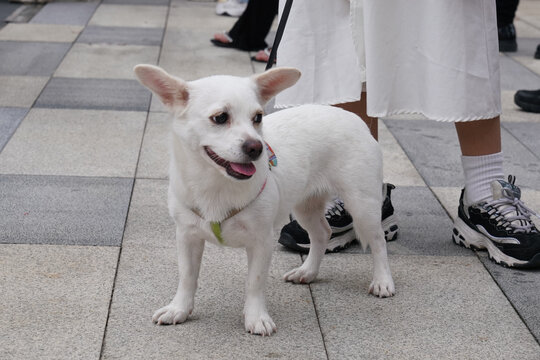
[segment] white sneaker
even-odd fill
[[[216,8],[216,15],[226,15],[235,17],[239,17],[243,13],[247,6],[247,2],[240,2],[237,0],[227,0],[223,1],[218,1]]]

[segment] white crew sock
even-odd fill
[[[465,206],[469,206],[481,202],[492,200],[493,196],[491,188],[491,182],[495,180],[504,179],[503,164],[503,158],[502,152],[481,156],[461,156],[465,179],[465,187],[464,202]]]

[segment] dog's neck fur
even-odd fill
[[[260,159],[254,162],[257,170],[251,179],[243,180],[237,180],[226,177],[202,158],[200,154],[196,153],[185,144],[173,133],[176,138],[172,143],[171,154],[170,173],[175,172],[177,176],[171,176],[170,190],[179,202],[189,209],[197,209],[198,215],[205,220],[219,222],[229,217],[232,211],[244,208],[257,198],[268,177],[268,168],[265,150]],[[194,162],[193,159],[200,159]]]

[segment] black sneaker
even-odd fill
[[[491,260],[504,266],[519,268],[535,268],[540,267],[540,233],[531,220],[531,216],[538,215],[530,209],[526,207],[520,199],[521,192],[519,188],[514,185],[515,178],[509,175],[508,182],[497,180],[492,182],[493,200],[473,205],[465,209],[463,202],[463,190],[461,195],[458,216],[454,223],[453,238],[454,242],[465,247],[480,250],[486,249]]]
[[[524,111],[536,113],[540,113],[540,89],[538,90],[518,90],[514,96],[514,100],[515,104],[522,108]]]
[[[516,31],[514,25],[511,23],[498,28],[498,32],[499,52],[517,52]]]
[[[327,210],[325,216],[332,230],[332,234],[326,250],[327,253],[340,251],[348,247],[357,239],[353,229],[352,218],[345,208],[342,200],[336,199],[332,207]],[[306,231],[298,224],[295,219],[282,228],[279,240],[279,243],[288,248],[303,253],[308,253],[310,248],[310,240]],[[394,209],[391,202],[391,190],[396,187],[391,184],[384,184],[383,188],[384,200],[382,208],[382,223],[386,241],[394,241],[397,237],[398,226],[394,214]]]

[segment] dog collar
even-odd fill
[[[266,148],[268,153],[269,169],[271,170],[272,167],[276,167],[277,165],[277,158],[273,150],[267,142],[265,142]]]
[[[223,220],[219,221],[211,221],[210,226],[213,233],[216,238],[221,245],[226,245],[222,235],[221,223],[231,218],[239,213],[248,206],[255,201],[265,188],[267,181],[266,179],[256,197],[252,200],[245,206],[239,209],[232,209]],[[200,213],[196,208],[192,208],[191,211],[198,216],[203,219],[204,219]]]

